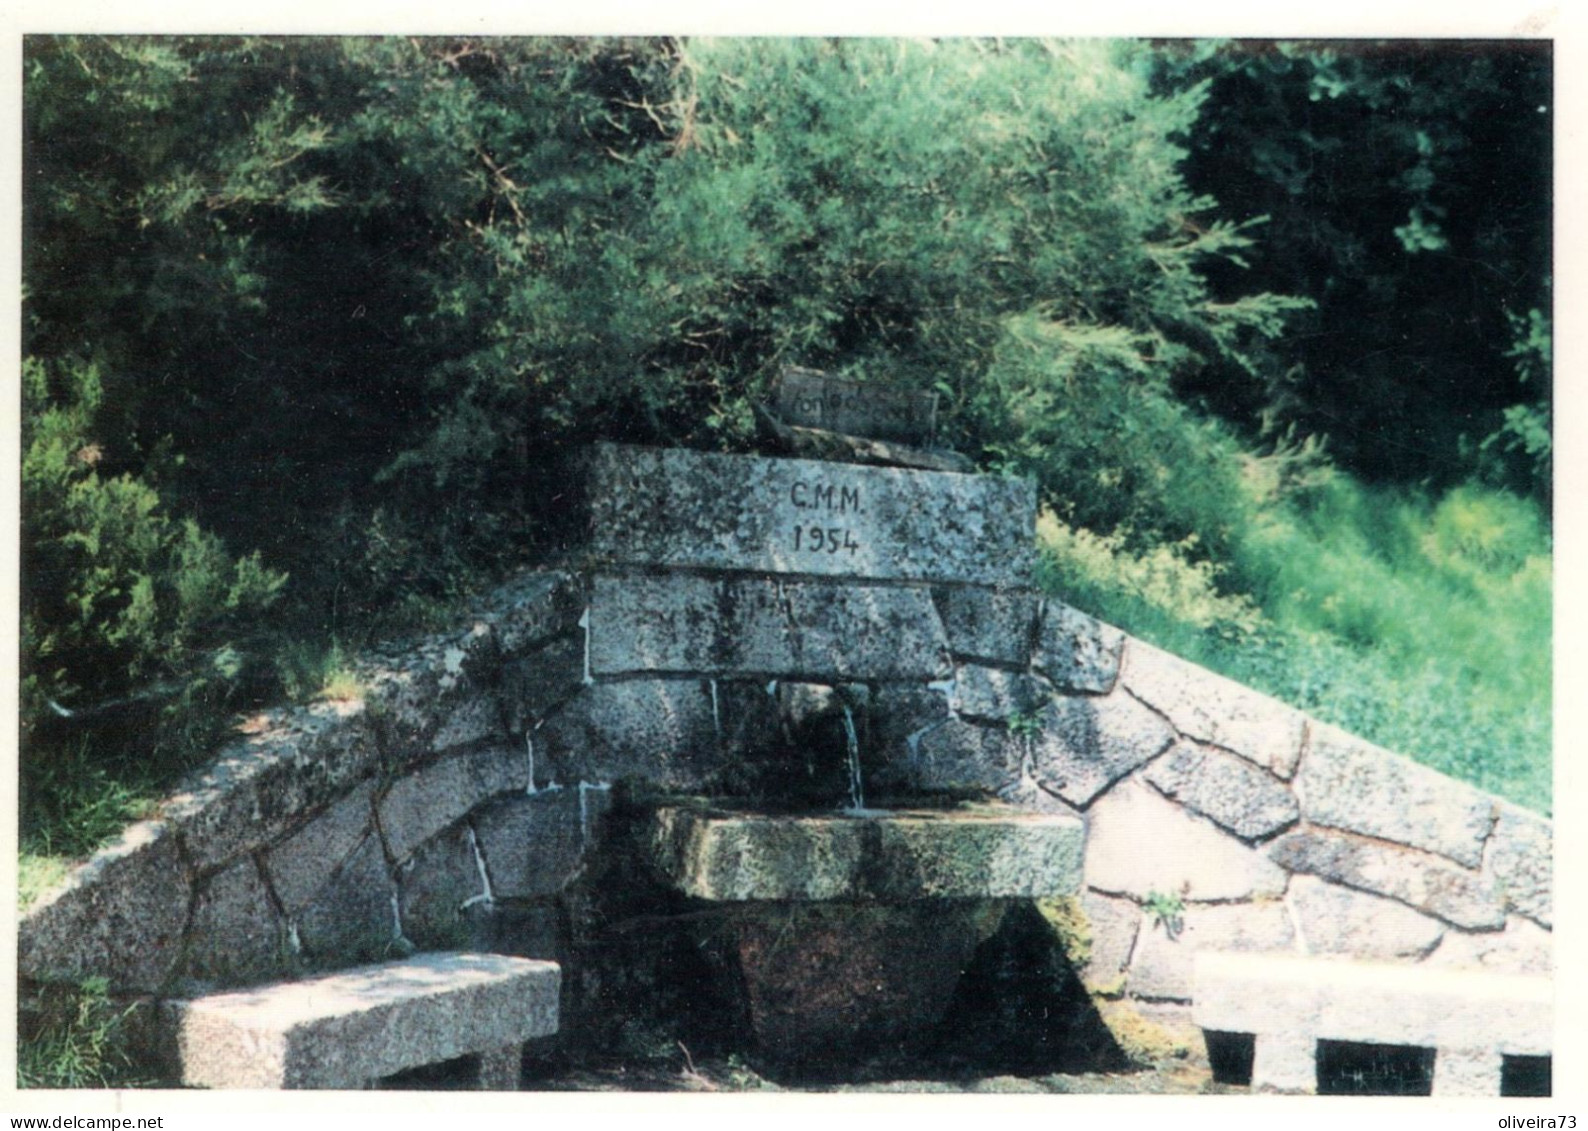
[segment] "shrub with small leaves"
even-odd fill
[[[179,756],[209,738],[241,666],[253,627],[281,590],[286,577],[264,566],[257,554],[235,559],[194,521],[169,515],[155,486],[131,474],[109,471],[119,456],[100,441],[96,418],[102,400],[98,367],[74,360],[51,366],[30,357],[23,364],[22,697],[24,815],[52,807],[37,791],[70,785],[68,778],[47,771],[69,748],[82,750],[84,733],[96,733],[103,763],[125,756],[133,746],[145,758]]]

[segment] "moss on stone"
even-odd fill
[[[1104,1022],[1123,1051],[1134,1061],[1149,1064],[1186,1057],[1192,1052],[1189,1036],[1178,1035],[1166,1027],[1143,1016],[1130,999],[1112,1000],[1094,996],[1094,1001]]]
[[[1092,943],[1091,924],[1078,897],[1069,896],[1036,900],[1036,907],[1056,933],[1066,957],[1072,966],[1080,971],[1090,959]]]

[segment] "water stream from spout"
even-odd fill
[[[858,737],[851,710],[848,704],[842,704],[843,722],[846,737],[850,791],[850,801],[849,812],[858,814],[865,811],[863,786]]]
[[[400,943],[404,941],[404,934],[400,906],[399,895],[395,889],[390,894],[390,906],[392,917],[392,925],[393,929],[392,938],[393,943]]]
[[[591,646],[590,637],[590,611],[587,606],[578,622],[578,626],[584,631],[584,650],[582,683],[588,686],[594,683],[591,667],[590,650]]]
[[[479,894],[465,901],[463,906],[467,907],[479,903],[490,905],[494,903],[494,896],[484,858],[473,826],[466,826],[469,844],[482,886]]]
[[[944,695],[948,717],[931,722],[906,736],[906,746],[911,766],[919,765],[920,754],[919,745],[922,739],[959,717],[959,704],[956,680],[952,678],[928,683],[927,689]]]
[[[712,714],[715,738],[721,743],[722,733],[718,689],[717,682],[714,678],[708,681],[710,693]]]
[[[525,738],[528,766],[527,786],[524,792],[529,795],[533,795],[537,792],[534,779],[535,762],[532,736],[526,732]]]

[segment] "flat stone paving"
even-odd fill
[[[1080,886],[1084,828],[1079,818],[1018,812],[985,806],[954,810],[787,816],[664,807],[654,815],[652,841],[658,863],[680,890],[693,897],[715,901],[866,900],[897,902],[934,898],[1041,898],[1073,894]]]
[[[480,1057],[479,1084],[483,1090],[513,1090],[518,1084],[519,1050],[525,1040],[557,1032],[561,969],[556,963],[503,956],[446,952],[419,955],[407,960],[346,970],[324,976],[175,1003],[183,1084],[203,1088],[340,1089],[367,1087],[395,1073],[472,1054]]]
[[[1316,1041],[1329,1040],[1435,1049],[1434,1096],[1499,1096],[1504,1056],[1548,1056],[1552,1048],[1552,990],[1549,978],[1416,968],[1400,965],[1283,956],[1202,952],[1195,959],[1193,1017],[1205,1031],[1254,1034],[1256,1038],[1251,1083],[1253,1091],[1312,1093],[1317,1089]]]

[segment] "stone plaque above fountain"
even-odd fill
[[[777,414],[790,426],[813,428],[911,445],[930,446],[935,436],[937,394],[876,383],[843,378],[808,369],[789,367],[781,374],[774,401]]]
[[[1034,485],[1012,478],[601,444],[591,451],[584,484],[588,493],[589,549],[594,562],[607,565],[719,570],[871,580],[959,582],[986,585],[1024,584],[1033,563]]]

